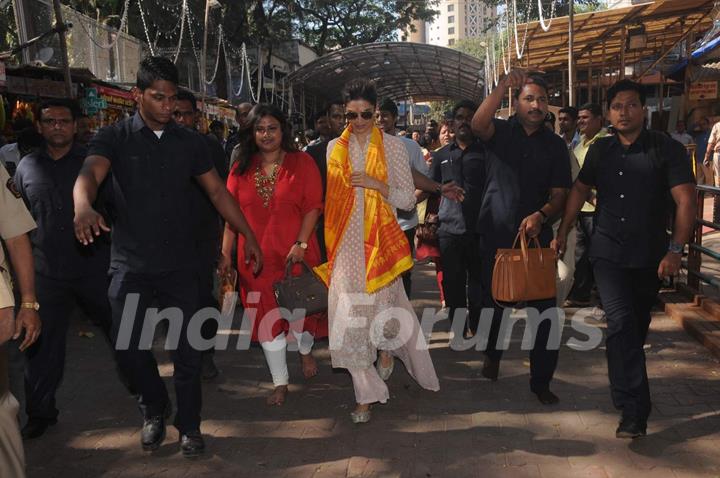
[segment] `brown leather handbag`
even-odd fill
[[[511,249],[497,249],[492,281],[492,296],[498,302],[513,303],[554,298],[556,294],[556,255],[553,249],[547,248],[541,248],[537,238],[531,239],[536,248],[529,247],[526,235],[522,231],[517,236]],[[519,241],[520,249],[516,248]]]
[[[314,273],[304,261],[300,263],[303,267],[303,272],[298,276],[292,276],[291,272],[293,263],[288,260],[284,279],[273,284],[273,287],[278,305],[291,311],[298,309],[304,309],[307,316],[326,311],[328,307],[328,291],[325,285]],[[292,318],[299,319],[303,317],[296,317],[294,313]]]
[[[439,241],[438,240],[439,218],[437,214],[433,213],[427,213],[423,224],[419,224],[416,229],[416,236],[418,240],[429,245],[438,245]]]

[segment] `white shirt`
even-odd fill
[[[690,136],[687,132],[681,133],[673,132],[671,135],[672,138],[686,146],[694,143],[694,141],[691,135]]]
[[[416,170],[425,176],[429,176],[429,169],[421,148],[417,142],[411,139],[401,136],[400,138],[404,143],[408,153],[410,161],[410,167]],[[418,218],[416,206],[412,211],[397,210],[398,222],[402,230],[405,231],[413,228],[418,225]]]
[[[17,143],[11,143],[0,147],[0,164],[10,171],[16,170],[18,164],[21,158],[19,149]],[[12,164],[8,167],[8,163]]]

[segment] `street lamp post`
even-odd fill
[[[207,87],[206,78],[207,48],[208,26],[210,9],[216,7],[221,6],[218,0],[206,0],[203,37],[200,77],[201,85],[201,96],[203,117],[207,119],[206,97]]]

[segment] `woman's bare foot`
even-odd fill
[[[317,364],[314,358],[310,352],[308,355],[300,354],[302,365],[303,374],[306,379],[309,379],[317,375],[318,371]]]
[[[287,385],[282,385],[275,388],[273,392],[266,400],[267,406],[281,406],[284,404],[288,389]]]
[[[391,354],[389,352],[385,351],[380,351],[379,353],[379,357],[381,364],[383,368],[389,368],[393,363],[393,358]]]
[[[357,413],[361,413],[366,412],[370,410],[371,406],[370,404],[356,404],[356,407],[354,411]]]

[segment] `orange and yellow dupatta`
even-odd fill
[[[364,245],[366,272],[366,293],[373,293],[384,287],[413,266],[412,256],[406,237],[397,222],[391,206],[385,201],[380,192],[372,189],[364,189]],[[352,170],[349,158],[349,141],[353,128],[349,125],[339,138],[330,155],[327,167],[327,192],[324,213],[325,217],[324,230],[328,257],[328,261],[314,269],[321,279],[329,286],[335,259],[339,246],[346,231],[355,203],[355,196],[350,180]],[[367,175],[387,184],[387,165],[384,153],[383,135],[375,126],[372,131],[365,163],[365,171]]]

